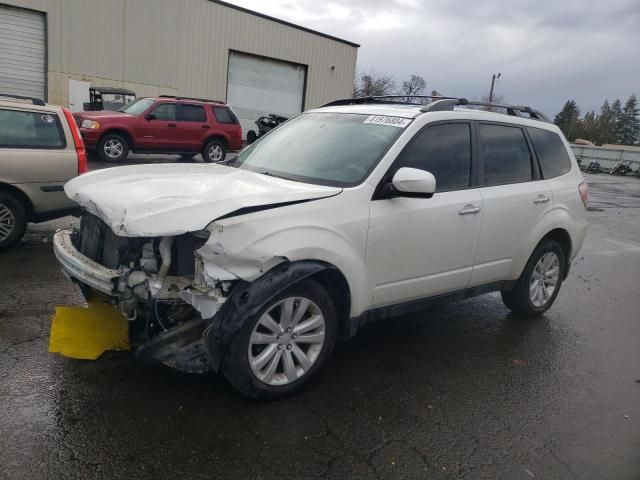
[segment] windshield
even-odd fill
[[[393,143],[410,121],[405,118],[354,114],[318,113],[305,113],[281,125],[242,152],[234,161],[234,165],[240,168],[298,181],[331,186],[353,186],[361,183],[375,166],[388,147]]]
[[[150,105],[154,103],[154,99],[150,98],[142,98],[120,108],[118,111],[134,115],[139,115],[143,113]]]

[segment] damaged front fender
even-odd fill
[[[299,261],[297,262],[287,262],[277,266],[251,283],[244,281],[238,281],[228,297],[214,317],[211,326],[205,330],[203,340],[204,344],[209,356],[211,366],[214,370],[218,371],[230,340],[245,324],[253,319],[267,304],[271,300],[279,295],[292,285],[321,271],[336,269],[330,264],[317,261]]]

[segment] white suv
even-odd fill
[[[139,356],[189,372],[220,371],[242,394],[253,397],[274,397],[294,392],[310,380],[330,355],[337,337],[350,337],[366,322],[419,310],[435,302],[500,291],[506,306],[521,316],[541,315],[552,305],[585,236],[587,187],[562,132],[529,107],[504,106],[506,114],[460,108],[475,103],[462,99],[440,99],[425,106],[400,104],[374,98],[339,101],[293,118],[243,151],[230,166],[170,164],[122,167],[96,171],[68,182],[64,191],[85,210],[79,231],[61,231],[55,235],[55,252],[64,269],[86,292],[100,292],[132,321],[132,340]]]

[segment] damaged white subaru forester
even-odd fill
[[[243,151],[230,165],[168,164],[119,167],[85,174],[67,183],[64,191],[84,209],[79,230],[57,232],[53,249],[66,274],[79,284],[85,296],[99,294],[114,305],[131,321],[131,335],[136,355],[187,372],[219,371],[244,395],[256,398],[276,397],[295,392],[310,380],[329,358],[337,338],[353,336],[365,322],[424,309],[431,304],[500,290],[505,306],[522,316],[540,315],[552,305],[585,236],[587,187],[564,136],[542,114],[528,107],[500,106],[506,114],[466,109],[467,105],[481,104],[463,99],[436,99],[425,106],[395,103],[390,97],[337,101],[293,118]]]

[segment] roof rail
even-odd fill
[[[163,95],[158,96],[161,98],[172,98],[178,100],[188,100],[213,103],[223,104],[226,103],[218,100],[214,100],[201,98],[187,97],[183,96]]]
[[[4,97],[31,101],[33,105],[44,106],[45,106],[45,102],[41,99],[33,97],[23,96],[10,94],[0,93],[0,97]]]
[[[414,95],[382,95],[378,96],[372,96],[349,98],[335,100],[323,105],[322,107],[364,104],[373,103],[394,104],[425,105],[422,103],[416,103],[408,100],[417,99],[430,99],[432,100],[449,99],[454,97],[438,96]],[[400,101],[400,99],[405,99],[405,101]]]
[[[448,111],[452,111],[457,106],[478,106],[505,109],[508,115],[522,117],[522,113],[528,114],[530,118],[546,122],[551,123],[550,119],[540,111],[535,110],[528,106],[521,106],[506,104],[502,104],[484,101],[468,100],[464,98],[449,98],[433,102],[421,108],[421,112]]]

